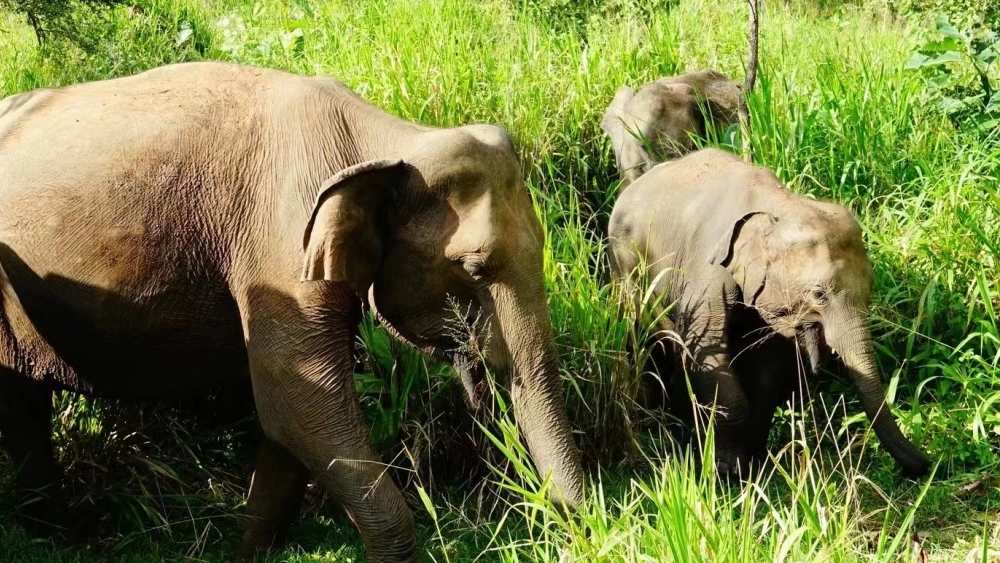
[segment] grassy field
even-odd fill
[[[632,404],[638,373],[624,352],[633,324],[618,318],[605,273],[602,237],[618,186],[612,154],[597,124],[617,87],[708,66],[742,79],[745,54],[746,5],[734,0],[480,0],[292,0],[139,0],[98,15],[79,10],[66,28],[83,40],[78,44],[53,35],[42,49],[22,16],[0,11],[0,96],[41,87],[123,75],[177,60],[219,59],[338,77],[370,101],[396,115],[435,126],[487,121],[505,126],[516,139],[546,233],[546,276],[571,417],[594,485],[577,518],[567,522],[545,502],[506,420],[490,426],[497,445],[466,445],[454,436],[454,375],[365,325],[365,369],[357,376],[377,442],[412,504],[427,561],[556,561],[566,552],[583,561],[928,561],[1000,561],[1000,280],[1000,134],[964,126],[947,118],[925,73],[903,68],[913,51],[926,42],[934,14],[877,0],[765,2],[758,88],[750,98],[753,156],[798,192],[842,202],[860,217],[875,270],[873,323],[879,359],[903,431],[940,463],[932,480],[906,481],[871,434],[850,383],[827,374],[813,383],[822,396],[805,418],[786,416],[775,432],[776,471],[742,487],[717,485],[664,437],[661,421]],[[228,389],[213,403],[193,401],[137,406],[60,397],[56,438],[74,504],[93,513],[106,538],[89,549],[62,549],[31,540],[10,524],[9,467],[0,471],[0,562],[224,561],[234,548],[252,460],[253,421]],[[314,490],[288,547],[270,561],[360,561],[360,539],[349,521]],[[487,455],[472,484],[450,473],[479,449]],[[960,69],[949,78],[961,87],[967,77]]]

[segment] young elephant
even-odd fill
[[[626,86],[618,90],[601,123],[602,130],[610,136],[624,186],[635,180],[657,163],[686,153],[694,148],[693,136],[705,136],[707,122],[722,129],[738,121],[738,108],[741,96],[740,84],[713,70],[703,70],[672,77],[666,77],[645,85],[637,92]]]
[[[555,500],[571,507],[582,498],[583,475],[564,409],[542,272],[543,236],[506,131],[483,124],[444,130],[420,126],[381,112],[335,80],[230,64],[192,63],[164,67],[130,77],[21,94],[0,102],[0,431],[18,472],[18,489],[41,491],[44,500],[31,504],[32,517],[59,524],[58,477],[50,440],[51,391],[59,388],[121,399],[194,392],[214,383],[248,375],[265,436],[250,489],[240,558],[282,540],[312,474],[343,507],[360,530],[370,562],[408,562],[417,560],[413,518],[376,454],[354,390],[352,350],[362,297],[367,295],[390,331],[430,354],[455,358],[467,378],[478,370],[459,350],[480,349],[497,372],[508,377],[515,416],[540,473],[552,475]],[[454,301],[462,312],[485,319],[480,346],[454,341]]]
[[[704,149],[653,168],[619,195],[609,225],[612,266],[617,278],[636,274],[658,282],[655,289],[663,306],[676,303],[664,328],[676,330],[685,347],[676,350],[700,406],[718,404],[715,425],[717,465],[722,473],[749,469],[748,462],[765,457],[767,440],[776,407],[788,400],[798,383],[800,349],[809,360],[808,371],[816,373],[825,347],[837,353],[858,389],[865,410],[882,444],[910,476],[921,476],[929,470],[928,460],[900,431],[885,401],[866,318],[873,276],[857,221],[844,207],[799,196],[787,190],[771,172],[716,149]],[[687,396],[682,376],[674,384]]]

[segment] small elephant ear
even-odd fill
[[[623,86],[616,91],[615,97],[606,111],[601,123],[601,129],[610,137],[620,170],[627,169],[623,165],[623,153],[626,141],[631,137],[626,127],[627,107],[629,102],[635,96],[635,92],[631,87]]]
[[[767,212],[756,211],[745,214],[732,224],[720,240],[710,258],[710,264],[725,266],[741,289],[743,300],[747,305],[752,305],[764,286],[768,267],[767,238],[772,232],[777,219]]]
[[[361,163],[342,170],[323,184],[304,233],[303,246],[305,253],[301,281],[327,280],[348,282],[357,293],[364,294],[371,284],[382,257],[388,206],[394,198],[394,193],[402,187],[408,175],[407,166],[402,160],[379,159]]]

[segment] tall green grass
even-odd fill
[[[1000,330],[995,315],[1000,303],[1000,193],[1000,144],[955,130],[930,102],[920,76],[902,70],[925,28],[918,16],[898,17],[877,0],[848,3],[767,2],[762,18],[760,81],[750,99],[753,156],[798,192],[842,202],[859,215],[875,270],[873,321],[880,363],[903,430],[941,462],[938,480],[928,488],[902,481],[877,441],[865,439],[867,425],[850,384],[827,375],[813,383],[823,395],[804,420],[785,415],[775,433],[777,445],[793,440],[773,474],[743,488],[717,488],[658,432],[659,422],[632,402],[639,368],[625,352],[627,343],[643,339],[631,319],[622,319],[607,277],[603,235],[617,189],[613,157],[597,124],[619,85],[639,86],[663,75],[709,66],[742,78],[745,46],[745,5],[727,0],[636,1],[374,0],[352,3],[329,0],[142,0],[117,9],[82,32],[98,41],[89,54],[64,42],[38,49],[30,29],[14,15],[0,15],[0,96],[44,86],[129,74],[167,62],[212,58],[338,77],[375,104],[401,117],[440,127],[486,121],[504,125],[516,139],[539,217],[546,229],[545,273],[570,415],[595,485],[577,520],[565,521],[539,495],[509,426],[498,421],[462,451],[454,419],[455,383],[449,372],[366,325],[364,373],[357,379],[384,459],[405,468],[395,474],[421,518],[421,536],[433,560],[466,561],[484,549],[483,561],[557,560],[560,549],[593,561],[906,560],[912,532],[933,531],[927,543],[933,555],[963,538],[975,538],[1000,500],[994,487],[962,489],[1000,466]],[[157,447],[128,448],[98,420],[120,407],[61,399],[72,432],[59,433],[60,456],[92,463],[91,470],[70,473],[84,485],[99,474],[118,497],[110,506],[131,533],[168,529],[149,540],[171,553],[187,553],[177,542],[197,536],[195,555],[213,560],[237,528],[205,507],[235,513],[243,480],[228,474],[223,492],[212,498],[220,474],[203,457],[235,468],[224,430],[204,429],[205,453],[183,447],[192,436],[171,436]],[[470,451],[485,453],[501,486],[453,489],[433,469],[435,460],[460,459]],[[314,502],[301,534],[324,546],[324,528],[315,524],[331,514]],[[213,502],[165,504],[156,489],[207,492]],[[0,536],[22,559],[35,552],[15,536]],[[148,432],[170,425],[171,415],[149,416]],[[356,546],[331,558],[357,556]],[[150,461],[170,467],[157,473]]]

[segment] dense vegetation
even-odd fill
[[[462,436],[452,372],[395,343],[370,323],[364,328],[364,365],[356,378],[379,445],[412,502],[429,561],[554,561],[566,550],[586,561],[823,561],[1000,560],[1000,325],[995,312],[1000,305],[1000,133],[983,118],[992,94],[977,97],[984,84],[1000,84],[988,48],[998,9],[969,2],[768,1],[762,15],[760,83],[750,100],[753,159],[770,167],[795,191],[844,203],[860,217],[876,273],[873,320],[881,366],[903,430],[940,462],[932,481],[905,481],[870,432],[850,383],[828,373],[813,383],[822,396],[805,418],[787,416],[775,435],[777,470],[744,488],[717,485],[670,444],[656,415],[639,411],[631,400],[638,372],[624,352],[634,335],[631,321],[619,319],[606,277],[602,235],[618,187],[609,145],[597,125],[616,88],[706,66],[742,78],[747,6],[731,0],[482,0],[292,0],[139,0],[127,2],[69,2],[41,40],[23,10],[45,2],[0,1],[0,96],[47,86],[125,75],[170,62],[214,58],[338,77],[375,104],[396,115],[435,126],[489,121],[509,128],[521,150],[526,178],[547,231],[546,276],[570,412],[595,486],[577,519],[567,522],[546,503],[506,420],[491,424],[474,445]],[[0,561],[225,560],[238,539],[238,515],[251,468],[255,430],[242,389],[216,391],[211,399],[140,405],[59,397],[57,447],[75,506],[98,517],[106,539],[88,550],[63,550],[29,539],[10,523],[9,466],[0,469]],[[299,546],[274,555],[273,561],[358,561],[361,543],[349,522],[315,490],[292,538]],[[950,10],[955,27],[933,24],[939,10]],[[982,68],[973,66],[976,54],[986,53]],[[947,40],[954,30],[968,41]],[[481,450],[489,466],[474,463]]]

